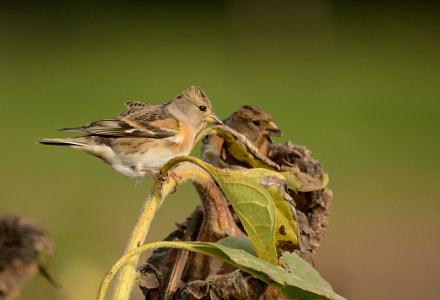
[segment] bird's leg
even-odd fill
[[[145,176],[152,175],[153,179],[157,182],[159,182],[163,181],[156,177],[160,173],[161,167],[147,167],[140,165],[134,165],[130,167],[137,173],[140,174],[139,178],[144,178]],[[140,175],[142,174],[140,173],[148,173],[146,174]]]
[[[169,170],[167,174],[169,173],[170,176],[175,180],[176,184],[176,185],[171,193],[173,194],[174,193],[177,191],[177,187],[178,187],[182,178],[174,172],[171,170]]]
[[[159,178],[161,167],[146,167],[139,165],[135,165],[131,168],[135,171],[139,173],[142,172],[147,172],[151,173],[154,180],[159,183],[163,182],[163,181],[168,179],[170,175],[175,181],[178,186],[181,179],[181,177],[171,170],[170,170],[161,178]]]
[[[178,186],[182,178],[174,172],[171,170],[169,170],[167,174],[169,174],[175,181]]]
[[[163,179],[159,179],[158,176],[159,174],[154,175],[152,176],[155,182],[160,183],[161,183],[165,180],[162,178]]]
[[[170,193],[171,194],[175,193],[179,184],[181,179],[182,179],[181,177],[171,170],[170,170],[162,177],[162,181],[166,180],[170,177],[171,177],[175,180],[176,184],[176,185]],[[158,180],[156,177],[155,181],[159,180],[158,182],[160,182],[159,178]]]

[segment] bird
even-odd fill
[[[50,145],[67,146],[71,148],[80,150],[99,158],[112,167],[117,173],[130,178],[135,178],[138,183],[148,176],[156,177],[162,167],[171,159],[175,157],[189,154],[193,148],[196,135],[207,123],[218,124],[223,124],[221,120],[215,115],[210,101],[204,91],[198,86],[193,86],[171,100],[161,105],[156,105],[135,101],[125,102],[127,109],[120,113],[117,118],[99,120],[82,127],[60,129],[59,131],[69,131],[85,133],[84,135],[67,138],[42,138],[39,144]]]
[[[256,106],[245,105],[238,108],[231,116],[224,120],[224,124],[247,137],[258,150],[262,154],[267,157],[269,151],[269,147],[272,143],[271,136],[282,136],[282,131],[274,122],[271,115],[262,109]],[[223,138],[215,135],[209,135],[203,138],[203,143],[201,149],[201,159],[218,167],[224,167],[229,165],[223,162],[232,161],[223,145]]]

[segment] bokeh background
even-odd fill
[[[50,271],[64,288],[56,290],[38,274],[25,286],[20,299],[93,299],[103,275],[124,250],[128,236],[152,184],[150,179],[135,187],[133,181],[119,175],[95,158],[71,149],[51,148],[35,144],[36,138],[69,136],[55,131],[59,128],[84,125],[90,121],[117,116],[127,99],[161,104],[192,85],[200,85],[208,94],[218,115],[224,119],[241,104],[253,104],[268,110],[285,133],[278,141],[289,141],[309,147],[329,174],[334,197],[331,208],[331,222],[317,255],[317,268],[339,293],[350,299],[439,299],[438,286],[440,263],[440,223],[438,181],[439,158],[440,30],[439,6],[433,2],[409,1],[230,1],[213,2],[159,1],[56,2],[2,2],[0,12],[0,99],[1,123],[0,215],[17,214],[31,218],[48,228],[56,245],[56,255],[48,262]],[[155,220],[149,240],[161,240],[194,209],[199,201],[191,185],[184,185],[166,201]],[[137,289],[132,299],[142,299]]]

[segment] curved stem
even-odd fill
[[[126,252],[126,254],[119,259],[111,268],[106,274],[100,285],[97,295],[96,300],[103,300],[106,292],[111,281],[117,273],[120,268],[123,267],[123,270],[127,266],[131,266],[130,260],[138,257],[141,252],[155,248],[166,247],[178,248],[186,250],[191,250],[193,249],[189,246],[179,242],[173,242],[163,241],[161,242],[155,242],[144,245],[131,250]],[[121,298],[114,298],[117,299],[123,299]]]
[[[172,168],[176,165],[183,162],[188,162],[192,163],[196,165],[208,173],[212,178],[216,179],[217,177],[215,172],[214,171],[214,167],[206,163],[201,160],[194,157],[188,156],[179,156],[172,159],[166,164],[164,166],[161,170],[159,176],[159,178],[163,178],[166,173]],[[199,182],[196,177],[194,181]],[[177,168],[176,170],[173,172],[176,172]]]
[[[125,253],[127,253],[139,248],[144,242],[155,214],[161,205],[166,196],[180,184],[186,181],[190,181],[199,184],[205,182],[212,181],[211,177],[207,173],[197,166],[188,163],[179,166],[173,170],[176,176],[167,178],[160,183],[156,182],[150,194],[147,198],[137,222],[131,234]],[[136,268],[139,256],[132,256],[122,268],[114,291],[113,299],[122,300],[128,300],[134,283],[136,279]],[[204,163],[197,159],[190,157],[185,157],[181,156],[174,159],[165,165],[160,174],[160,179],[173,167],[177,164],[185,161],[194,163],[198,165]]]
[[[163,199],[162,196],[160,183],[155,182],[152,190],[146,201],[139,217],[130,237],[125,253],[135,249],[143,244],[150,227],[152,221],[156,212],[162,203]],[[136,276],[136,269],[138,257],[132,257],[122,269],[120,273],[113,297],[113,299],[128,299],[131,292],[132,286]]]

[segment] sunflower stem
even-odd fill
[[[123,254],[131,253],[143,245],[149,230],[150,226],[155,215],[164,200],[169,193],[176,189],[179,184],[188,181],[198,184],[202,184],[212,180],[211,178],[201,167],[203,168],[204,163],[198,159],[186,156],[182,156],[173,159],[164,166],[160,173],[159,178],[162,182],[156,182],[147,198],[133,230],[126,248]],[[132,288],[136,280],[136,269],[139,257],[139,253],[129,258],[124,262],[119,274],[112,300],[128,300],[130,296]],[[165,174],[174,167],[180,163],[184,163],[172,170],[176,176],[169,176],[165,179]],[[103,299],[102,291],[104,294],[107,286],[103,287],[101,286],[96,299]],[[116,274],[111,274],[112,277]]]

